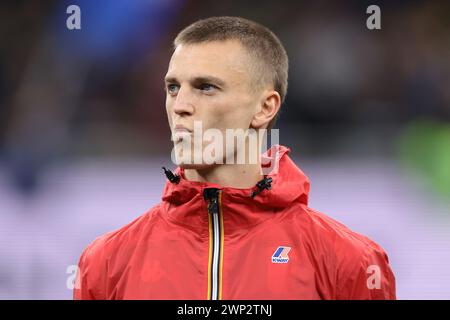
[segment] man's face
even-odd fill
[[[169,123],[174,139],[175,148],[187,135],[192,136],[194,129],[194,121],[201,121],[203,132],[212,128],[218,129],[225,138],[225,129],[249,129],[254,115],[257,111],[260,100],[260,92],[255,89],[250,58],[244,47],[237,41],[228,40],[177,46],[171,59],[165,80],[166,88],[166,109]],[[207,144],[203,143],[201,147],[203,150]],[[186,128],[188,132],[181,129]]]

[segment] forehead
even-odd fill
[[[250,58],[246,50],[240,42],[236,40],[228,40],[226,41],[216,41],[193,44],[181,44],[177,46],[172,56],[167,73],[167,77],[175,77],[180,80],[185,77],[191,77],[201,74],[220,78],[227,82],[248,81],[250,70],[249,66]]]

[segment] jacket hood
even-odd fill
[[[192,201],[193,199],[203,195],[204,188],[218,188],[230,198],[236,202],[264,208],[267,210],[281,208],[288,206],[294,202],[299,202],[306,205],[308,204],[308,196],[310,188],[309,178],[295,164],[289,156],[290,148],[280,145],[274,145],[262,155],[262,169],[266,179],[270,178],[269,180],[269,188],[263,189],[256,187],[243,189],[228,187],[223,187],[214,183],[189,181],[184,177],[184,169],[179,167],[173,172],[172,181],[167,181],[163,193],[162,200],[178,207],[179,206]]]

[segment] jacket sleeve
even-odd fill
[[[344,255],[345,261],[341,262],[341,267],[338,271],[337,292],[337,299],[354,300],[396,300],[396,292],[395,277],[389,264],[389,260],[387,255],[381,247],[372,242],[359,249],[354,251],[351,255]]]
[[[73,300],[101,300],[106,299],[105,288],[106,271],[105,265],[104,254],[99,242],[100,239],[97,239],[87,247],[82,253],[79,260],[77,274],[73,294]]]

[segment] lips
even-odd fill
[[[191,134],[191,130],[181,125],[176,125],[173,130],[172,135],[172,141],[177,142],[179,142],[183,140],[183,136],[184,137]]]
[[[187,128],[181,125],[176,125],[174,129],[175,132],[190,132],[192,131]]]

